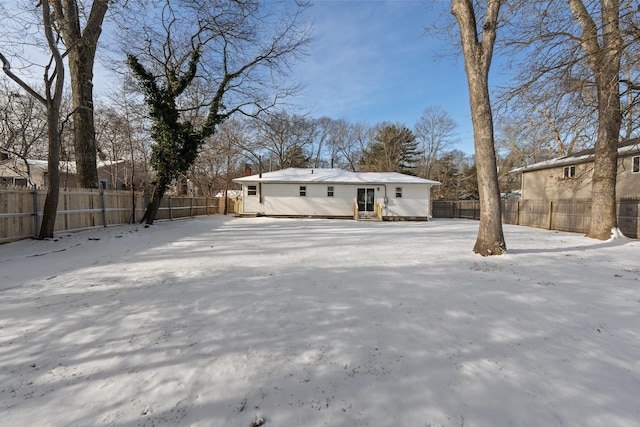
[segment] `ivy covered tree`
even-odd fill
[[[271,7],[267,14],[263,2],[251,0],[238,0],[233,2],[170,0],[154,1],[155,8],[149,9],[146,3],[141,5],[140,19],[156,19],[151,24],[127,25],[128,29],[142,29],[144,36],[127,35],[128,40],[144,39],[143,46],[133,46],[127,56],[127,62],[143,92],[152,122],[151,132],[153,140],[151,163],[157,176],[153,193],[142,221],[152,225],[165,193],[173,181],[188,171],[195,161],[204,142],[213,135],[225,120],[236,113],[255,116],[274,106],[276,101],[295,92],[296,86],[285,85],[277,78],[285,75],[289,63],[299,55],[310,40],[309,31],[302,17],[304,4],[284,5],[280,12]],[[186,90],[198,88],[198,96],[183,96]]]
[[[186,71],[180,75],[178,69],[168,70],[164,84],[159,85],[156,77],[143,67],[135,56],[128,54],[127,60],[144,93],[150,116],[152,120],[151,135],[154,141],[152,148],[151,164],[157,174],[157,180],[153,196],[142,219],[148,224],[152,224],[159,208],[160,203],[172,181],[188,170],[197,157],[199,149],[205,139],[213,134],[217,125],[221,123],[225,117],[216,111],[212,112],[208,125],[196,130],[191,120],[181,120],[176,100],[192,82],[196,74],[200,53],[201,46],[196,46],[192,54]]]

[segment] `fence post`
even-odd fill
[[[553,201],[549,201],[549,212],[548,229],[552,231],[553,210]]]
[[[38,236],[38,199],[37,188],[36,184],[33,184],[33,188],[32,192],[33,196],[33,215],[34,219],[33,226],[33,236],[36,237]]]
[[[104,187],[103,189],[101,185],[100,192],[102,207],[102,211],[103,227],[107,229],[107,225],[106,206],[105,196]]]
[[[169,196],[168,199],[168,203],[169,211],[170,221],[174,220],[173,219],[172,211],[172,207],[171,196]]]
[[[131,201],[132,207],[132,217],[131,215],[132,220],[131,224],[136,223],[136,199],[135,190],[132,184],[132,191],[131,189],[132,195]]]
[[[516,209],[517,210],[516,215],[516,225],[520,225],[520,200],[517,200]]]
[[[194,197],[192,196],[190,200],[190,217],[193,217],[193,205]]]
[[[208,196],[205,196],[205,215],[207,216],[209,215]]]

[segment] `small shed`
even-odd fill
[[[345,218],[391,220],[428,220],[431,216],[430,191],[432,186],[439,185],[439,182],[394,172],[351,172],[339,169],[313,168],[289,168],[281,170],[246,176],[233,180],[242,185],[242,202],[240,214],[291,217]]]

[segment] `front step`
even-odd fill
[[[375,212],[358,212],[358,221],[373,221],[373,222],[377,221],[381,221],[381,219],[377,216]]]

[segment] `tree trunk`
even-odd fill
[[[452,13],[456,18],[460,28],[461,41],[468,84],[474,136],[478,185],[480,201],[480,222],[478,235],[473,251],[484,256],[502,254],[507,251],[502,226],[501,209],[494,141],[493,124],[488,82],[488,77],[496,34],[497,22],[501,0],[488,0],[485,21],[482,27],[482,37],[480,42],[477,31],[478,26],[473,0],[452,0]]]
[[[144,215],[140,222],[144,222],[148,225],[152,225],[158,213],[161,201],[167,189],[167,185],[159,183],[155,187],[152,198],[148,204]]]
[[[96,151],[93,96],[93,70],[98,40],[102,30],[102,24],[107,11],[110,0],[93,0],[84,30],[80,26],[80,11],[77,0],[52,0],[52,4],[55,10],[55,16],[68,50],[68,59],[74,111],[73,115],[74,131],[74,149],[76,161],[78,186],[86,188],[98,188],[98,180],[96,160]]]
[[[616,201],[617,159],[617,147],[619,140],[622,120],[620,103],[619,78],[623,42],[619,26],[620,4],[619,0],[600,0],[600,18],[602,25],[600,29],[582,0],[568,0],[572,12],[583,32],[579,42],[584,52],[589,67],[593,73],[597,91],[598,113],[598,128],[597,139],[594,146],[594,166],[592,188],[591,224],[587,236],[603,240],[610,238],[612,229],[617,227]]]
[[[621,123],[619,96],[618,91],[604,90],[598,89],[599,114],[598,125],[598,135],[594,149],[594,162],[592,192],[591,223],[587,236],[605,241],[611,237],[612,229],[617,228],[616,189],[618,153],[617,148]]]
[[[95,46],[85,46],[79,44],[69,51],[68,59],[73,101],[74,149],[76,162],[78,186],[84,188],[98,188],[98,179],[96,158],[97,154],[95,136],[93,101],[93,70],[95,50]]]
[[[47,109],[48,147],[49,151],[48,156],[48,180],[47,193],[43,210],[42,221],[38,237],[39,239],[50,238],[54,238],[55,223],[56,219],[60,188],[59,160],[60,152],[59,112],[50,102]]]
[[[58,48],[56,39],[54,35],[50,4],[47,0],[42,0],[43,21],[46,38],[52,54],[52,61],[55,65],[54,70],[51,75],[56,77],[49,77],[49,66],[45,66],[45,86],[46,96],[38,98],[45,101],[47,116],[47,130],[49,143],[48,164],[48,188],[43,211],[43,217],[39,234],[39,239],[52,238],[54,234],[60,187],[59,162],[61,145],[60,118],[60,109],[64,86],[64,66],[62,56]]]
[[[472,113],[472,119],[474,131],[474,139],[480,208],[480,222],[478,235],[473,251],[483,256],[503,254],[506,250],[506,244],[503,236],[501,206],[494,141],[492,113],[488,88],[488,82],[484,74],[478,72],[475,78],[469,78],[470,101]]]

